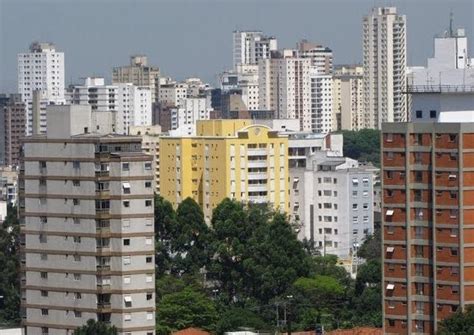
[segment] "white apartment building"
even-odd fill
[[[300,130],[305,131],[311,131],[313,126],[311,111],[311,82],[310,77],[311,59],[298,57],[295,50],[288,50],[288,49],[271,59],[263,59],[259,61],[259,109],[264,110],[275,110],[276,114],[280,118],[298,119],[300,122]]]
[[[372,12],[363,18],[363,56],[364,78],[364,118],[363,127],[380,129],[383,122],[407,122],[406,83],[406,15],[398,15],[395,7],[384,7],[382,8],[373,8]]]
[[[154,182],[154,188],[156,194],[160,194],[160,175],[159,171],[160,165],[160,155],[159,144],[160,138],[166,134],[162,133],[160,125],[154,125],[152,126],[132,126],[129,131],[129,135],[141,137],[142,141],[142,150],[145,154],[150,155],[153,157]]]
[[[102,321],[117,327],[119,335],[155,335],[155,290],[153,180],[152,157],[141,153],[141,138],[112,134],[110,123],[103,123],[106,112],[91,112],[91,107],[83,105],[48,106],[48,133],[25,138],[20,180],[20,198],[19,202],[22,251],[22,305],[24,318],[23,323],[29,335],[68,335],[91,319]]]
[[[40,132],[46,132],[46,105],[53,104],[62,104],[65,102],[64,95],[64,78],[65,74],[64,67],[64,53],[56,51],[55,45],[51,43],[44,43],[34,42],[30,45],[29,52],[25,53],[19,53],[17,57],[18,69],[18,91],[21,95],[22,99],[26,106],[27,114],[26,123],[26,134],[29,135],[33,132],[33,109],[32,104],[34,91],[40,91],[40,101],[41,105],[40,122]]]
[[[84,84],[69,87],[67,93],[67,100],[69,104],[91,105],[92,111],[103,112],[114,112],[114,119],[115,131],[120,134],[127,134],[130,126],[143,126],[152,124],[152,96],[150,86],[136,86],[130,83],[119,83],[111,85],[106,85],[104,78],[93,78],[89,77],[84,79]]]
[[[0,167],[0,200],[4,201],[8,204],[16,206],[18,197],[18,171],[16,167],[6,166],[2,166],[4,167]]]
[[[207,99],[204,97],[189,97],[181,100],[181,107],[175,107],[170,109],[171,115],[171,130],[178,130],[179,128],[179,133],[183,135],[196,135],[196,122],[199,120],[209,120],[212,109],[208,108]]]
[[[290,217],[299,227],[298,239],[313,241],[315,246],[319,248],[322,254],[333,254],[344,260],[350,260],[368,235],[372,234],[374,229],[373,212],[373,173],[359,167],[358,162],[330,151],[317,151],[305,157],[307,161],[305,167],[296,167],[290,168]]]
[[[326,151],[331,151],[334,155],[342,157],[343,151],[343,134],[326,134],[307,132],[302,132],[290,130],[286,132],[283,131],[283,134],[288,135],[288,151],[289,167],[291,168],[306,167],[308,161],[307,157],[308,157],[317,152]]]
[[[262,31],[233,31],[233,66],[235,70],[239,64],[248,65],[256,65],[260,59],[266,59],[270,58],[271,52],[277,50],[277,38],[265,36]]]
[[[162,106],[172,107],[176,107],[180,106],[181,100],[187,98],[188,94],[188,84],[182,83],[171,82],[162,85],[161,84],[159,88],[158,99]]]
[[[220,84],[222,91],[226,92],[238,90],[241,92],[242,99],[248,110],[259,110],[259,86],[258,65],[246,65],[238,64],[235,71],[228,71],[221,74],[220,79]]]
[[[310,69],[311,91],[311,121],[312,123],[311,128],[313,132],[320,133],[328,133],[335,129],[335,123],[333,119],[333,97],[332,76],[330,75],[320,74],[316,67],[312,66]]]
[[[434,57],[428,59],[426,67],[411,67],[408,76],[408,90],[410,94],[410,100],[411,122],[474,122],[474,61],[469,58],[467,37],[463,28],[455,31],[451,28],[447,32],[434,38]]]
[[[359,130],[363,128],[363,119],[364,111],[363,96],[364,92],[363,87],[363,67],[355,65],[353,66],[342,66],[335,69],[333,76],[333,121],[335,125],[333,129],[340,130]]]

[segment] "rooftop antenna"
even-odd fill
[[[454,37],[453,30],[453,12],[451,9],[450,13],[450,17],[449,30],[449,37]]]

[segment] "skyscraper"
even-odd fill
[[[233,31],[233,61],[234,69],[237,70],[237,65],[256,65],[260,59],[265,59],[270,58],[271,51],[277,51],[277,40],[273,37],[266,36],[260,31]]]
[[[0,95],[0,164],[5,165],[18,166],[19,162],[20,148],[20,138],[25,137],[26,118],[25,111],[25,104],[22,102],[20,94],[12,94],[8,96],[4,95]]]
[[[405,91],[406,87],[406,16],[398,15],[395,7],[385,7],[383,8],[374,8],[370,14],[363,19],[363,56],[364,78],[364,118],[363,127],[380,129],[383,122],[403,122],[407,120],[407,108]]]
[[[26,124],[26,134],[30,135],[32,131],[33,116],[32,109],[33,91],[40,91],[41,112],[40,119],[40,132],[46,132],[46,105],[51,104],[60,104],[64,103],[64,53],[56,51],[54,44],[50,43],[44,43],[34,42],[30,45],[29,52],[18,54],[17,60],[18,64],[18,93],[22,94],[22,99],[26,106],[27,113]]]
[[[111,134],[111,124],[101,121],[106,112],[91,112],[91,106],[65,105],[48,107],[48,133],[27,137],[24,142],[24,154],[20,175],[20,215],[22,255],[22,304],[27,332],[32,335],[68,335],[91,319],[102,321],[117,327],[120,335],[153,335],[155,331],[155,310],[153,194],[153,180],[152,157],[141,152],[141,138]]]

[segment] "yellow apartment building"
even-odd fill
[[[289,205],[288,145],[288,137],[277,132],[266,126],[253,124],[251,120],[204,120],[197,121],[196,136],[170,137],[160,137],[160,194],[176,207],[183,199],[190,197],[200,204],[204,212],[206,220],[210,220],[213,210],[224,198],[228,197],[239,201],[260,203],[267,202],[272,204],[275,208],[287,212]]]

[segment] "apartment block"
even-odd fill
[[[298,54],[300,57],[307,58],[311,59],[311,66],[317,69],[318,74],[331,75],[333,71],[333,54],[331,49],[327,47],[310,42],[306,40],[301,40],[297,45]]]
[[[372,12],[363,18],[363,56],[364,78],[364,118],[363,127],[380,129],[383,122],[407,122],[406,80],[406,15],[398,15],[396,7],[372,8]]]
[[[20,139],[25,136],[26,128],[26,106],[22,99],[20,94],[12,94],[10,95],[0,95],[0,164],[10,166],[18,166],[19,162],[20,148]]]
[[[288,136],[282,135],[266,126],[253,124],[251,120],[206,120],[197,122],[197,129],[196,136],[164,137],[160,138],[160,183],[161,195],[176,207],[182,201],[189,196],[202,206],[207,222],[211,219],[212,210],[226,197],[247,202],[264,203],[268,202],[276,208],[286,212],[289,204],[288,197]]]
[[[152,157],[141,152],[141,138],[113,134],[109,120],[103,117],[104,112],[91,112],[91,106],[64,105],[47,107],[48,133],[25,138],[19,186],[20,192],[19,206],[21,231],[21,281],[22,285],[21,300],[23,323],[29,335],[63,335],[72,334],[75,328],[83,325],[90,319],[106,322],[116,327],[120,335],[153,335],[155,331],[155,290],[153,180]]]
[[[46,132],[46,106],[50,104],[62,104],[65,102],[64,93],[64,78],[65,74],[64,69],[64,53],[57,51],[55,45],[51,43],[46,43],[34,42],[30,45],[29,52],[23,53],[19,53],[17,58],[18,70],[18,93],[21,95],[27,111],[26,116],[26,134],[29,135],[33,132],[33,94],[35,90],[39,92],[41,109],[40,118],[40,132]]]
[[[159,141],[161,137],[165,135],[162,131],[160,125],[155,125],[151,126],[136,126],[130,127],[129,135],[138,136],[142,137],[142,150],[144,153],[153,157],[154,184],[155,193],[160,195],[160,158]]]
[[[359,130],[363,128],[364,109],[363,96],[364,92],[363,87],[363,67],[354,65],[336,67],[333,77],[333,121],[335,124],[334,129],[341,130]]]
[[[126,83],[130,83],[136,86],[144,86],[150,88],[152,103],[157,102],[158,96],[158,92],[160,71],[158,67],[148,65],[148,58],[144,55],[135,55],[130,57],[130,65],[124,66],[114,67],[112,74],[112,84]]]
[[[277,38],[266,36],[260,31],[233,31],[233,64],[235,69],[240,65],[256,65],[260,59],[267,59],[271,57],[271,52],[277,50]]]
[[[474,269],[472,260],[474,256],[474,195],[472,189],[474,185],[473,171],[474,163],[474,123],[432,123],[420,122],[404,124],[386,123],[383,127],[382,152],[383,230],[383,281],[384,327],[386,334],[436,334],[437,322],[474,303]]]

